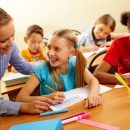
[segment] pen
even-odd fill
[[[53,92],[57,92],[57,91],[47,85],[44,86],[46,87]]]
[[[79,112],[81,113],[74,114],[70,116],[63,118],[62,117],[62,121],[70,118],[75,117],[86,113],[84,112]]]
[[[45,116],[55,114],[61,113],[68,112],[68,109],[60,109],[62,110],[57,110],[53,111],[40,113],[40,116]]]
[[[120,83],[126,87],[128,91],[129,95],[130,93],[130,89],[127,84],[123,79],[118,73],[115,73],[116,77],[120,82]]]
[[[35,56],[31,56],[37,61],[40,61],[38,60],[40,59]]]
[[[62,124],[64,124],[68,123],[82,119],[88,117],[88,113],[87,115],[86,113],[75,117],[70,118],[62,121]]]

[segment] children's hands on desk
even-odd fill
[[[49,109],[49,107],[52,103],[53,105],[53,100],[48,98],[44,96],[38,96],[40,97],[36,98],[37,99],[30,102],[24,103],[22,104],[20,109],[20,113],[25,113],[38,114],[42,112],[50,110]]]
[[[106,47],[110,47],[111,46],[111,42],[110,41],[108,42],[103,43],[100,47],[103,47],[101,48]]]
[[[48,95],[48,97],[52,99],[53,101],[54,99],[55,104],[62,103],[65,98],[64,92],[62,92],[56,91],[58,92],[54,92]]]
[[[80,50],[83,52],[87,52],[96,51],[100,48],[98,46],[94,45],[93,45],[89,47],[82,47],[81,45]]]
[[[101,98],[98,94],[96,95],[91,95],[87,98],[85,106],[87,108],[92,108],[97,106],[101,104]]]

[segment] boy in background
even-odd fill
[[[26,36],[24,38],[25,43],[28,45],[28,48],[24,49],[20,51],[21,54],[25,59],[26,60],[30,62],[33,62],[31,61],[35,62],[39,60],[45,60],[45,56],[43,55],[45,55],[44,50],[45,52],[44,47],[45,49],[43,41],[44,34],[42,33],[44,33],[42,27],[41,27],[38,25],[32,25],[27,28]]]
[[[31,73],[33,69],[37,64],[32,62],[28,62],[20,55],[17,47],[13,40],[14,40],[14,35],[15,31],[13,19],[6,11],[1,8],[0,9],[0,81],[7,69],[8,65],[8,64],[12,65],[16,70],[23,74],[31,74]],[[28,113],[37,114],[41,112],[46,111],[48,110],[50,105],[53,104],[53,100],[50,99],[46,97],[42,97],[42,98],[39,103],[39,101],[37,99],[34,101],[26,103],[24,102],[14,102],[2,99],[0,99],[0,116],[7,115],[17,115],[20,113]]]

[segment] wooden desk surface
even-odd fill
[[[38,116],[40,115],[33,115],[21,114],[20,116],[14,117],[9,116],[0,118],[0,130],[7,130],[13,125],[21,123],[36,121],[40,120],[44,120],[54,118],[60,118],[65,117],[72,114],[79,112],[89,112],[93,115],[89,118],[91,120],[100,122],[105,123],[111,125],[117,126],[121,128],[121,130],[130,130],[130,124],[129,126],[130,118],[130,97],[127,92],[126,88],[116,89],[113,88],[113,89],[103,94],[102,95],[102,105],[99,106],[91,109],[85,109],[84,106],[84,101],[69,107],[69,112],[63,114],[59,114],[43,117]],[[63,126],[63,130],[100,130],[100,129],[90,126],[83,124],[78,123],[76,122],[72,122],[74,123],[70,123]]]
[[[7,87],[3,85],[2,87],[1,85],[1,94],[7,94],[11,92],[22,88],[24,84],[18,84],[20,85],[9,86]]]

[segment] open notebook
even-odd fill
[[[83,88],[78,88],[65,92],[65,97],[66,97],[64,101],[62,103],[50,106],[51,109],[53,110],[57,110],[65,108],[81,101],[87,98],[88,97],[88,93],[89,91],[87,87],[81,87]],[[104,86],[105,85],[100,85],[100,94],[105,92],[111,90],[112,88]]]
[[[10,86],[19,84],[24,83],[27,81],[30,76],[28,75],[24,75],[20,73],[16,73],[10,72],[7,76],[3,77],[2,80],[5,84],[6,86]]]

